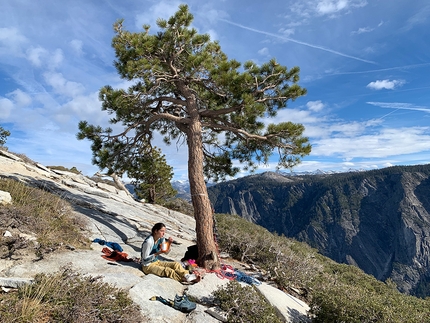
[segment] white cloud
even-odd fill
[[[392,128],[382,129],[378,132],[370,133],[359,135],[332,137],[325,138],[313,142],[313,153],[322,156],[340,156],[344,158],[361,158],[364,156],[367,158],[383,158],[393,156],[405,155],[430,150],[430,137],[429,128],[420,127],[404,128],[394,129]]]
[[[373,32],[371,31],[375,30],[375,28],[369,27],[362,27],[357,30],[358,31],[354,31],[350,34],[359,34]],[[381,21],[377,26],[376,28],[378,28],[382,26],[383,25],[383,21]]]
[[[27,50],[27,58],[33,66],[40,68],[44,66],[52,70],[57,68],[62,62],[64,58],[63,53],[61,49],[57,49],[52,53],[42,47],[38,46],[39,47],[32,47]]]
[[[322,15],[335,13],[344,9],[348,7],[348,1],[346,0],[323,0],[318,3],[316,9],[318,13]]]
[[[325,106],[320,100],[316,101],[311,101],[307,102],[306,106],[307,106],[309,110],[316,112],[318,112],[322,110]]]
[[[399,87],[403,86],[406,82],[403,80],[390,80],[386,79],[388,80],[379,80],[372,82],[371,82],[365,87],[375,90],[388,89],[392,90],[398,87]]]
[[[13,101],[12,103],[10,99],[0,97],[0,118],[4,120],[8,118],[10,115],[11,110],[12,112],[13,106]]]
[[[81,40],[75,39],[71,41],[70,40],[70,45],[72,49],[76,54],[76,55],[80,57],[82,56],[84,52],[83,51],[83,42]]]
[[[372,54],[376,52],[375,48],[370,46],[369,46],[365,48],[364,51],[365,53]]]
[[[229,16],[225,11],[217,9],[212,8],[212,4],[208,3],[204,5],[203,5],[196,15],[194,15],[195,19],[204,17],[205,21],[205,23],[208,22],[212,24],[216,23],[219,19],[227,19]],[[193,10],[193,8],[190,9]]]
[[[288,37],[294,34],[295,32],[296,31],[292,28],[290,28],[284,29],[286,28],[282,28],[277,31],[287,37]]]
[[[156,23],[157,18],[167,19],[175,14],[181,2],[175,0],[171,1],[159,1],[154,5],[150,7],[145,7],[143,12],[136,15],[135,20],[135,25],[138,30],[141,30],[143,25],[148,24],[151,26],[151,32],[154,32],[159,29]]]
[[[48,66],[51,69],[55,69],[60,66],[64,58],[64,57],[63,53],[61,49],[56,49],[53,54],[49,57]]]
[[[24,107],[30,105],[32,101],[31,97],[26,93],[19,89],[16,90],[10,93],[7,94],[12,97],[16,104],[17,105],[21,107]]]
[[[321,15],[330,15],[335,14],[341,11],[345,11],[351,8],[357,8],[362,7],[367,5],[367,1],[363,0],[320,0],[316,5],[316,12]]]
[[[70,120],[78,118],[80,120],[87,120],[89,123],[99,125],[103,127],[109,126],[108,121],[111,116],[105,111],[101,111],[101,103],[98,98],[98,92],[95,92],[88,95],[80,95],[75,97],[63,105],[56,115],[56,120],[64,125],[68,120]],[[71,128],[77,127],[77,124],[72,124]]]
[[[84,92],[85,89],[83,85],[80,83],[75,82],[66,80],[61,73],[50,72],[46,72],[44,75],[45,81],[53,88],[56,93],[72,98]]]
[[[33,65],[37,67],[41,67],[42,65],[42,60],[46,59],[46,58],[48,55],[48,51],[45,49],[39,46],[40,47],[32,47],[27,50],[27,58]]]
[[[403,28],[403,31],[407,31],[413,28],[417,25],[422,25],[426,23],[429,19],[430,11],[430,5],[427,5],[427,6],[420,8],[418,12],[414,15],[409,18]]]
[[[21,47],[28,41],[26,37],[20,33],[20,31],[16,28],[0,28],[0,53],[5,55],[10,54],[17,56],[23,56],[23,52]]]
[[[374,29],[370,27],[361,27],[363,28],[359,28],[357,31],[353,31],[352,34],[358,34],[367,33],[373,31]]]
[[[276,123],[290,121],[295,123],[299,123],[308,124],[317,123],[323,121],[323,118],[316,117],[311,114],[311,111],[307,110],[303,110],[286,108],[279,111],[275,119],[271,118],[267,119],[267,123],[271,123],[276,122]]]
[[[11,121],[19,115],[19,109],[23,108],[31,104],[32,100],[30,96],[26,93],[18,89],[5,95],[10,98],[0,97],[0,118],[4,121]],[[15,111],[12,116],[11,111]]]
[[[330,125],[327,129],[329,132],[329,136],[334,138],[337,137],[350,137],[357,136],[363,133],[367,127],[367,123],[365,122],[350,122],[346,123],[334,123]]]
[[[219,40],[219,37],[215,30],[211,29],[207,30],[206,32],[204,32],[210,36],[210,40],[212,41]]]
[[[258,51],[259,56],[260,55],[263,56],[268,57],[270,56],[269,49],[266,47],[263,48]]]

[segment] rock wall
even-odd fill
[[[256,175],[222,184],[209,188],[210,196],[216,212],[237,214],[272,231],[306,242],[337,262],[355,265],[381,280],[394,279],[400,291],[419,296],[430,296],[430,291],[426,287],[430,277],[429,257],[430,237],[430,165],[418,166],[393,167],[380,170],[367,172],[298,177],[286,182],[281,175],[268,174]]]

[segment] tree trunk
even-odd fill
[[[201,124],[199,118],[191,118],[192,122],[189,124],[188,133],[188,173],[190,185],[190,190],[192,202],[194,209],[194,215],[196,222],[196,231],[199,256],[197,260],[198,265],[204,268],[211,270],[218,269],[220,265],[218,257],[218,252],[214,238],[213,224],[214,226],[212,207],[208,196],[206,184],[204,179],[203,162],[204,158],[203,153],[202,133]],[[196,108],[195,112],[198,113]]]
[[[97,173],[93,175],[98,176],[110,176],[119,189],[123,190],[128,196],[134,200],[135,200],[134,196],[131,194],[122,182],[119,177],[116,173],[106,174],[100,174],[98,171]]]
[[[153,186],[149,188],[149,203],[154,204],[156,200],[155,193],[155,186],[154,188]]]

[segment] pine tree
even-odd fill
[[[135,192],[139,198],[143,198],[150,203],[156,203],[160,204],[168,198],[175,196],[178,193],[173,188],[171,184],[171,180],[173,176],[173,168],[166,163],[166,160],[160,149],[153,149],[151,153],[143,156],[140,158],[134,161],[135,167],[127,170],[128,176],[133,179],[132,183],[135,187]]]
[[[306,93],[297,83],[299,79],[299,67],[294,67],[289,70],[274,59],[259,66],[252,62],[247,62],[242,66],[237,60],[229,60],[222,51],[218,42],[211,42],[208,34],[198,34],[194,28],[190,28],[193,17],[186,5],[180,5],[178,11],[167,20],[158,19],[157,24],[162,31],[151,35],[149,26],[145,24],[143,32],[135,33],[124,30],[122,20],[114,24],[115,36],[112,43],[116,54],[115,67],[122,78],[134,83],[126,90],[106,86],[100,90],[102,109],[115,116],[110,120],[113,124],[122,123],[124,131],[113,135],[113,130],[91,125],[84,121],[79,122],[78,140],[86,138],[92,141],[93,162],[102,168],[111,166],[117,173],[123,173],[130,161],[143,155],[150,147],[154,132],[160,133],[168,145],[174,140],[186,143],[188,151],[188,175],[196,225],[196,231],[199,254],[198,264],[206,268],[215,268],[219,266],[213,234],[213,216],[205,180],[211,178],[218,180],[237,174],[239,167],[233,167],[233,160],[238,160],[245,170],[253,170],[261,163],[267,163],[274,150],[279,153],[278,167],[292,167],[300,162],[301,158],[310,153],[311,147],[303,133],[304,125],[287,122],[265,125],[263,118],[275,117],[278,110],[286,108],[286,103]]]

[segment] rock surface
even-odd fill
[[[57,171],[51,170],[40,164],[29,164],[9,153],[0,151],[0,178],[9,178],[22,181],[34,186],[43,188],[62,197],[70,202],[78,216],[85,217],[88,223],[88,235],[91,240],[98,238],[106,241],[119,243],[130,258],[140,256],[140,250],[143,240],[150,232],[153,225],[158,222],[164,222],[168,229],[167,236],[172,236],[176,242],[166,259],[179,261],[183,256],[188,246],[195,244],[195,220],[190,216],[155,205],[142,203],[134,200],[126,193],[106,184],[100,185],[84,176],[65,171]],[[207,273],[202,281],[193,285],[184,285],[173,280],[145,274],[140,270],[140,265],[134,262],[111,262],[101,257],[103,245],[92,243],[90,250],[77,250],[70,246],[69,251],[52,253],[36,263],[30,259],[0,260],[0,284],[3,288],[14,287],[30,282],[37,273],[50,273],[59,271],[63,267],[68,266],[81,273],[96,276],[101,276],[104,281],[126,290],[135,303],[139,305],[142,313],[149,322],[167,322],[171,323],[182,322],[220,322],[215,317],[208,314],[209,305],[200,305],[209,303],[213,291],[228,282],[212,273]],[[306,320],[309,307],[302,302],[263,282],[259,287],[263,294],[276,309],[283,322],[302,322]],[[176,294],[186,293],[196,299],[198,303],[197,309],[187,315],[156,301],[149,300],[153,296],[160,296],[172,300]]]

